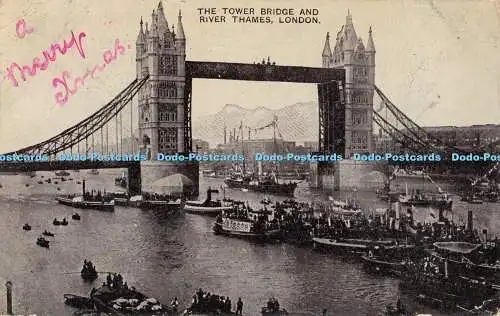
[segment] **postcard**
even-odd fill
[[[110,1],[0,0],[0,297],[0,315],[415,315],[498,314],[500,310],[500,219],[497,212],[500,192],[500,79],[500,1],[292,0],[288,1],[240,0]]]

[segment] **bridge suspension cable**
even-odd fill
[[[421,150],[427,150],[440,151],[451,150],[455,152],[461,153],[464,151],[459,148],[446,144],[438,138],[433,136],[423,128],[417,124],[404,113],[396,107],[382,91],[377,86],[373,86],[377,95],[381,99],[378,109],[374,110],[373,115],[373,120],[380,128],[397,142],[403,145],[404,149]],[[404,128],[397,128],[380,114],[380,112],[384,109],[394,117],[396,125],[399,122]]]
[[[101,135],[101,147],[104,147],[103,126],[106,130],[106,153],[109,149],[109,143],[108,122],[117,117],[121,110],[126,106],[145,84],[149,76],[140,80],[136,79],[132,82],[109,102],[100,109],[82,121],[51,138],[38,144],[23,148],[14,152],[7,153],[6,155],[20,154],[35,155],[46,155],[50,157],[69,149],[72,154],[73,148],[76,144],[78,152],[80,152],[80,143],[88,140],[88,136],[94,137],[94,133],[100,131]],[[87,153],[88,146],[85,149]]]

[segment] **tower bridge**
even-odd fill
[[[129,190],[133,193],[152,190],[152,182],[174,173],[182,173],[198,184],[198,164],[194,162],[178,162],[154,161],[157,153],[187,153],[192,147],[192,78],[210,79],[314,83],[318,84],[319,126],[319,151],[323,153],[336,153],[348,158],[355,153],[374,152],[375,127],[379,128],[379,137],[388,137],[399,145],[399,150],[416,152],[458,150],[452,146],[448,146],[422,128],[397,108],[375,84],[375,46],[371,27],[365,46],[361,37],[356,33],[350,12],[336,36],[333,50],[330,44],[330,34],[327,33],[322,56],[322,68],[279,65],[190,61],[186,59],[186,39],[180,10],[178,16],[176,29],[168,26],[162,2],[153,10],[150,26],[141,19],[136,44],[136,79],[113,99],[96,112],[75,125],[47,140],[8,154],[46,155],[50,161],[40,162],[0,162],[0,171],[23,171],[110,168],[127,168],[129,172]],[[345,160],[335,164],[317,164],[317,186],[338,188],[374,169],[372,164]],[[100,162],[96,161],[70,162],[57,160],[57,154],[88,153],[92,151],[124,153],[140,153],[146,157],[145,161]],[[188,193],[197,195],[197,190]],[[138,124],[138,135],[134,130]]]

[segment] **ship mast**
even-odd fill
[[[241,120],[239,128],[239,133],[241,136],[241,148],[243,156],[245,156],[244,144],[243,139],[244,141],[243,123]],[[243,158],[243,176],[245,176],[246,172],[246,162],[245,164],[246,156],[244,160]]]

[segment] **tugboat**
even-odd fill
[[[37,240],[36,244],[42,247],[49,248],[49,241],[42,237],[39,237]]]
[[[41,233],[45,236],[53,237],[56,236],[52,233],[46,230],[43,231],[45,232]]]
[[[29,231],[30,231],[32,227],[28,224],[26,224],[28,223],[24,224],[22,228],[24,229],[22,230]]]
[[[72,219],[75,220],[80,220],[81,218],[79,214],[78,213],[74,213],[72,216]]]
[[[207,195],[205,201],[186,201],[184,208],[184,211],[195,214],[216,216],[223,211],[227,211],[233,209],[232,203],[224,202],[219,200],[215,201],[212,200],[212,193],[218,193],[220,192],[209,187],[207,190]]]
[[[98,274],[94,266],[91,261],[84,260],[84,264],[82,269],[81,272],[81,276],[85,281],[89,281],[91,282],[97,279],[98,278]]]
[[[224,211],[218,215],[213,228],[214,234],[220,234],[234,237],[250,239],[256,241],[274,241],[282,239],[282,232],[276,219],[269,220],[270,217],[274,217],[274,213],[266,210],[254,211],[247,206],[242,208],[236,207],[229,211]]]

